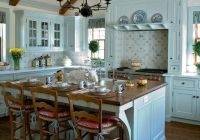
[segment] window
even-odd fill
[[[103,18],[99,18],[101,19],[90,19],[89,21],[88,38],[88,42],[93,41],[91,40],[96,40],[99,44],[100,46],[99,51],[95,53],[94,58],[104,59],[105,42],[105,19]]]
[[[0,62],[5,60],[4,57],[5,59],[6,49],[6,21],[5,17],[6,19],[6,14],[4,12],[0,12]]]
[[[193,43],[200,41],[200,23],[195,23],[197,24],[193,24]],[[195,54],[193,54],[194,59],[194,63],[196,63],[200,62],[200,57]]]

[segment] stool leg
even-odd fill
[[[27,114],[25,112],[23,113],[24,119],[23,121],[22,119],[23,123],[23,139],[26,140],[26,134],[27,136],[26,131],[27,133],[26,129],[27,119]]]
[[[26,125],[29,138],[29,140],[32,140],[31,132],[30,125],[30,112],[27,112],[27,121]]]
[[[43,140],[43,135],[42,124],[42,120],[38,118],[38,122],[40,130],[40,140]]]
[[[122,126],[123,125],[119,126],[119,130],[120,140],[123,140],[124,138],[124,131]]]
[[[90,135],[90,140],[94,140],[94,136],[91,132]]]
[[[11,111],[9,109],[9,121],[11,133],[11,140],[14,140],[14,136],[15,136],[14,132],[13,119],[13,115]]]

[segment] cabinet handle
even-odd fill
[[[196,98],[196,96],[193,96],[193,98]]]

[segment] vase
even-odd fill
[[[14,70],[19,70],[20,68],[20,59],[13,59],[14,61]]]

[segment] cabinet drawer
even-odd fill
[[[196,87],[196,81],[194,80],[179,78],[181,79],[178,78],[176,79],[174,79],[174,83],[173,84],[176,89],[176,87],[181,88],[179,87],[184,88],[190,88],[195,89]]]
[[[179,73],[180,71],[180,66],[178,65],[170,65],[169,68],[169,72],[172,73]]]

